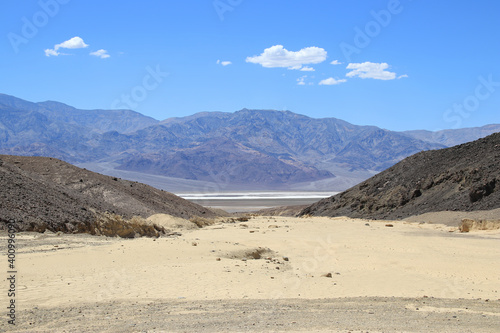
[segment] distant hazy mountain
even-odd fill
[[[139,154],[124,159],[119,169],[143,172],[181,178],[216,182],[221,181],[233,184],[243,184],[256,183],[274,185],[279,185],[283,183],[295,183],[333,177],[329,171],[322,171],[291,159],[280,159],[269,154],[263,153],[226,138],[215,138],[189,149],[152,154]]]
[[[317,186],[331,184],[343,184],[328,190],[342,190],[391,166],[408,156],[424,150],[443,148],[448,141],[435,139],[425,131],[401,132],[388,131],[372,126],[359,126],[334,118],[316,119],[286,111],[244,109],[233,113],[215,112],[204,112],[187,117],[167,119],[161,122],[129,110],[79,110],[57,102],[32,103],[6,95],[0,95],[0,153],[8,154],[57,157],[72,163],[112,164],[118,169],[193,180],[248,185],[258,188],[264,186],[278,187],[292,184],[312,182]],[[473,137],[489,131],[495,131],[497,127],[491,126],[480,131],[476,129],[467,129],[455,137]]]
[[[56,157],[71,162],[81,162],[108,156],[105,147],[100,147],[95,144],[99,139],[102,133],[113,131],[123,133],[132,132],[145,127],[157,124],[157,120],[129,110],[80,110],[64,104],[56,102],[31,103],[8,95],[0,94],[0,152],[9,154]]]
[[[468,142],[474,141],[480,138],[482,138],[496,132],[500,132],[500,124],[493,124],[474,128],[455,129],[435,131],[435,132],[423,130],[408,131],[402,132],[414,138],[428,142],[439,143],[449,147]]]
[[[146,127],[157,124],[159,121],[150,117],[145,116],[137,112],[129,110],[80,110],[62,103],[51,101],[36,103],[28,102],[12,96],[0,94],[0,106],[3,117],[4,112],[22,112],[42,119],[49,122],[53,127],[56,123],[84,128],[93,132],[102,133],[110,131],[116,131],[120,133],[126,133],[133,132]]]
[[[425,142],[400,133],[385,130],[372,126],[357,126],[335,118],[315,119],[287,111],[261,110],[243,110],[234,113],[206,112],[183,118],[168,119],[158,124],[129,134],[107,133],[103,135],[101,146],[112,147],[118,151],[124,151],[128,148],[123,158],[116,158],[120,169],[154,173],[168,176],[200,180],[214,180],[213,174],[223,172],[226,179],[232,183],[286,184],[331,178],[338,173],[350,173],[355,172],[363,174],[364,179],[396,163],[403,158],[419,151],[444,147],[443,145]],[[126,142],[127,146],[116,146]]]

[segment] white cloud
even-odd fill
[[[306,85],[305,79],[309,76],[306,75],[304,75],[300,77],[295,81],[297,81],[297,85]]]
[[[85,48],[89,46],[90,45],[85,44],[85,43],[82,38],[81,38],[77,36],[66,41],[56,45],[54,49],[57,51],[59,48],[76,49],[81,48]]]
[[[221,64],[223,66],[231,65],[233,63],[230,61],[223,61],[217,60],[217,64]]]
[[[90,55],[94,56],[99,57],[102,59],[108,58],[111,56],[108,53],[108,51],[103,49],[101,49],[99,50],[94,52],[90,52]]]
[[[408,78],[409,76],[405,74],[398,76],[398,79],[404,78]]]
[[[315,71],[315,69],[311,67],[305,66],[301,68],[300,67],[300,71]]]
[[[45,54],[47,57],[52,56],[58,56],[59,54],[58,52],[52,49],[46,49],[45,51],[44,49]]]
[[[319,82],[319,85],[335,85],[346,82],[348,80],[344,79],[340,79],[338,80],[332,77],[325,79]]]
[[[297,51],[288,51],[281,45],[276,45],[264,50],[261,55],[246,58],[246,62],[259,64],[267,68],[274,68],[278,67],[299,70],[306,64],[315,64],[323,62],[327,58],[327,53],[323,48],[313,47],[307,47]]]
[[[314,83],[312,82],[305,83],[307,82],[305,81],[308,77],[308,75],[304,75],[300,77],[295,81],[297,81],[297,85],[314,85]],[[314,76],[309,77],[312,78],[314,78]]]
[[[45,55],[48,56],[57,56],[63,54],[57,51],[62,48],[69,49],[74,49],[85,48],[89,46],[89,45],[84,42],[82,38],[76,36],[72,38],[59,44],[55,44],[54,49],[46,49],[45,51]]]
[[[330,62],[330,64],[334,65],[338,65],[343,64],[337,60],[332,60],[334,61]]]
[[[372,79],[385,80],[392,80],[396,78],[396,73],[385,70],[389,68],[389,65],[386,63],[379,63],[365,62],[363,63],[349,63],[346,68],[352,70],[345,75],[348,77],[359,77],[364,79],[368,78]]]

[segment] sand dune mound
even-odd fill
[[[194,223],[188,220],[178,217],[173,216],[168,214],[156,214],[147,218],[147,221],[151,223],[162,227],[166,229],[173,230],[187,230],[198,229],[198,226]]]
[[[459,227],[460,232],[466,232],[482,230],[495,230],[500,229],[500,220],[481,220],[467,219],[463,219]]]

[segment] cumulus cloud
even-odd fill
[[[315,71],[315,69],[311,67],[305,66],[301,68],[300,67],[300,71]]]
[[[90,52],[90,55],[94,56],[99,57],[102,59],[108,58],[111,56],[108,53],[108,51],[103,49],[101,49],[99,50],[94,52]]]
[[[223,66],[231,65],[233,63],[230,61],[223,61],[217,60],[217,64],[219,64]]]
[[[398,79],[404,78],[408,78],[409,76],[405,74],[398,76]]]
[[[343,64],[337,60],[332,60],[334,61],[330,62],[330,64],[334,65],[338,65]]]
[[[348,80],[344,79],[340,79],[338,80],[332,77],[325,79],[319,82],[319,85],[335,85],[346,82]]]
[[[48,57],[53,56],[58,56],[59,54],[58,52],[52,49],[47,49],[43,51],[46,53],[44,54]]]
[[[277,67],[298,70],[302,69],[305,64],[315,64],[323,62],[327,58],[327,53],[323,48],[315,47],[307,47],[297,51],[290,51],[286,49],[281,45],[275,45],[264,50],[260,55],[246,58],[246,62],[258,64],[267,68],[275,68]]]
[[[89,46],[90,45],[85,44],[85,43],[82,38],[81,38],[77,36],[68,40],[56,45],[54,49],[57,50],[60,48],[75,49],[81,48],[85,48]]]
[[[89,45],[84,42],[82,38],[76,36],[72,38],[59,44],[56,44],[53,49],[46,49],[45,51],[45,55],[48,56],[57,56],[63,54],[57,51],[62,48],[67,49],[74,49],[85,48],[89,46]]]
[[[359,77],[364,79],[368,78],[372,79],[385,80],[392,80],[396,78],[396,73],[385,70],[390,66],[386,63],[379,63],[366,62],[362,63],[349,63],[346,68],[352,70],[345,75],[348,77]]]

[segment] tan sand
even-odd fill
[[[175,217],[168,214],[156,214],[151,216],[146,220],[150,223],[158,225],[173,231],[186,229],[187,230],[197,229],[198,227],[192,222],[188,220],[179,217]]]
[[[257,217],[246,222],[227,224],[221,223],[201,229],[193,229],[185,220],[175,224],[183,236],[171,238],[116,239],[84,235],[45,235],[30,233],[17,234],[19,245],[17,259],[19,276],[17,301],[19,312],[38,307],[65,307],[88,303],[118,301],[124,303],[180,300],[193,301],[218,300],[270,300],[293,299],[298,300],[369,296],[380,297],[471,299],[489,299],[496,302],[500,297],[500,230],[460,233],[457,228],[443,225],[406,222],[371,221],[345,218],[317,218]],[[6,243],[6,236],[2,233],[0,241]],[[162,221],[157,215],[151,220]]]
[[[482,220],[480,219],[495,220],[500,219],[500,208],[491,210],[465,212],[459,211],[453,211],[431,212],[409,217],[404,219],[405,220],[411,222],[420,222],[433,223],[444,224],[450,226],[456,226],[458,227],[463,219],[467,219]]]

